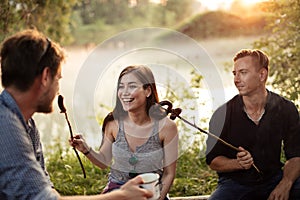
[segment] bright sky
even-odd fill
[[[216,10],[221,8],[222,9],[226,9],[230,8],[231,5],[234,0],[196,0],[198,1],[206,8],[210,10]],[[238,0],[241,2],[246,5],[252,5],[259,2],[267,1],[269,0]],[[150,0],[155,3],[159,3],[162,1],[160,0]]]
[[[204,6],[210,10],[217,10],[219,8],[225,8],[223,9],[229,8],[233,1],[234,0],[197,0]],[[254,4],[260,2],[267,1],[265,0],[240,0],[243,4],[248,5]]]
[[[208,9],[211,10],[217,10],[219,8],[229,8],[232,2],[232,0],[198,0],[200,3]]]

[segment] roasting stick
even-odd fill
[[[234,146],[217,136],[211,133],[204,130],[197,126],[193,123],[192,123],[185,119],[180,116],[181,111],[183,111],[180,108],[172,109],[172,103],[168,101],[163,101],[159,103],[164,110],[165,110],[167,114],[171,113],[170,119],[174,120],[177,117],[183,121],[184,122],[195,128],[201,132],[206,134],[214,138],[222,143],[227,146],[239,152],[241,151],[240,149]],[[254,163],[252,165],[259,174],[263,174],[262,173]],[[168,107],[167,109],[162,106],[167,105]]]
[[[61,111],[61,113],[64,113],[65,114],[65,118],[67,122],[69,128],[71,140],[73,140],[74,136],[73,138],[73,133],[71,125],[69,121],[65,106],[64,105],[63,101],[63,97],[64,96],[60,95],[58,97],[58,105]],[[79,155],[75,147],[73,147],[73,151],[74,150],[81,167],[84,177],[85,179],[86,177],[86,173],[83,165]]]
[[[202,129],[198,127],[194,124],[191,123],[185,119],[178,115],[176,115],[177,117],[186,123],[194,127],[200,131],[207,134],[208,135],[214,138],[231,148],[239,152],[241,151],[240,149],[234,146],[220,138],[213,134]],[[262,173],[261,172],[255,164],[253,163],[252,165],[258,173]]]

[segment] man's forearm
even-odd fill
[[[283,176],[282,181],[283,181],[287,184],[291,184],[291,186],[300,175],[300,157],[294,157],[294,158],[287,160],[284,166],[283,172]]]
[[[237,159],[230,159],[226,157],[222,156],[217,156],[219,157],[214,158],[210,165],[209,165],[211,169],[216,171],[219,172],[230,172],[239,170],[243,170],[242,166],[238,163]]]

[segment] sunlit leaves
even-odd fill
[[[269,28],[271,32],[259,41],[255,43],[255,47],[265,50],[270,57],[270,74],[272,77],[272,87],[276,90],[280,91],[280,93],[289,99],[295,102],[298,107],[300,106],[300,43],[300,26],[299,22],[300,16],[300,0],[295,0],[285,1],[277,0],[270,4],[269,7],[268,12],[272,13],[269,23]]]
[[[17,0],[11,1],[5,0],[0,2],[0,40],[13,33],[22,30],[26,28],[36,28],[44,33],[48,36],[55,41],[65,44],[71,42],[71,30],[70,28],[72,24],[70,20],[71,13],[75,5],[77,0],[38,0],[34,1],[30,0]]]

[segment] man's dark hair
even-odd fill
[[[65,58],[64,52],[59,45],[51,41],[41,33],[36,30],[25,30],[14,35],[8,38],[3,42],[0,55],[1,59],[1,70],[2,74],[1,76],[3,88],[11,86],[17,87],[16,88],[21,91],[25,91],[30,88],[33,83],[35,78],[41,74],[45,67],[49,67],[51,72],[52,78],[57,74],[57,70],[61,63]]]

